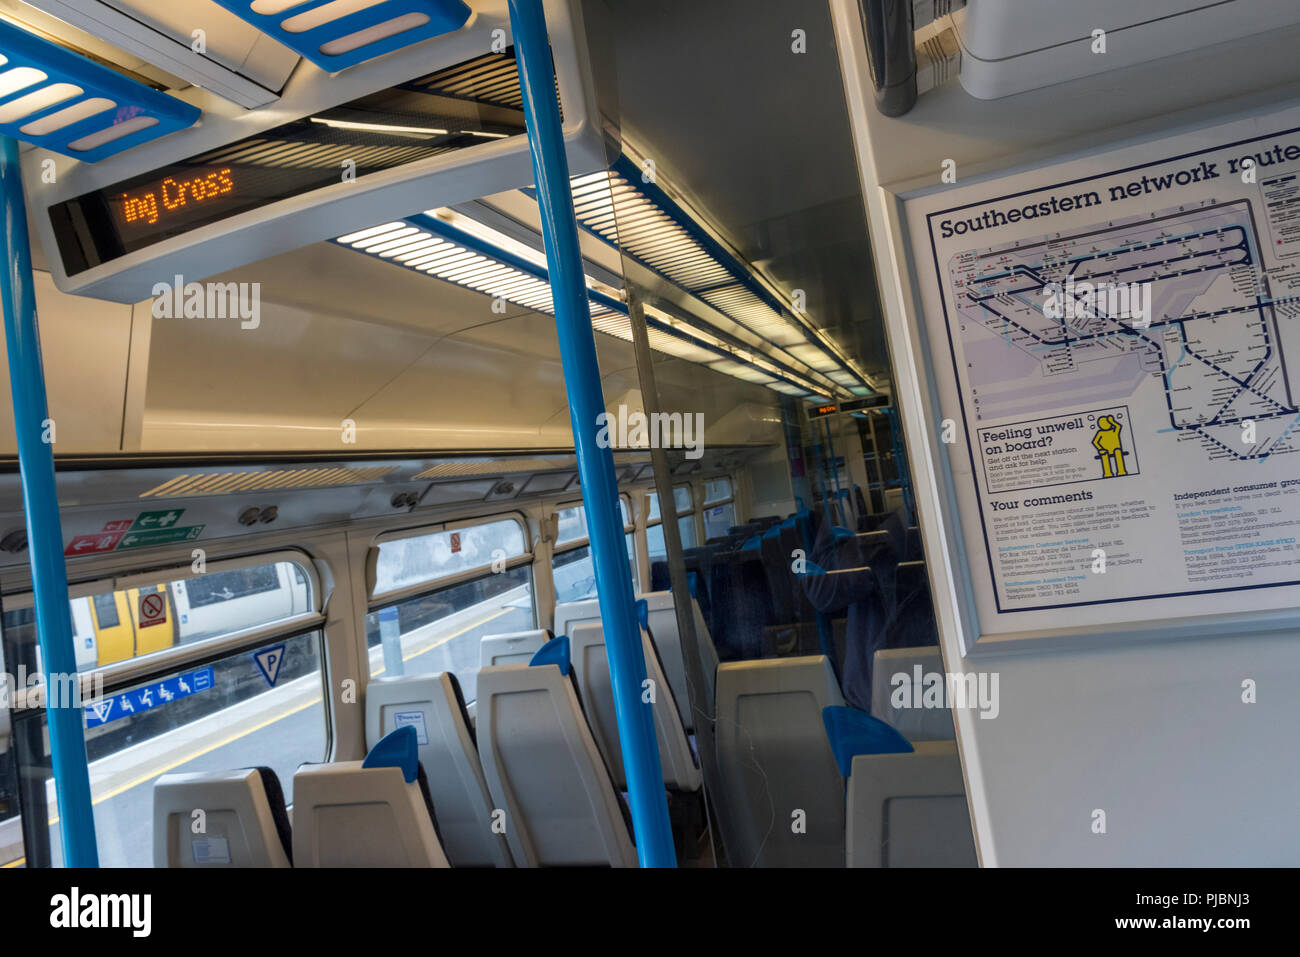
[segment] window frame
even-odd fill
[[[488,562],[461,571],[381,592],[376,592],[377,573],[380,545],[386,542],[397,541],[491,524],[501,521],[513,521],[520,528],[525,549],[522,554],[507,558],[505,566],[506,571],[525,565],[533,565],[534,545],[527,520],[523,513],[512,511],[418,526],[386,532],[377,536],[367,550],[365,571],[367,600],[365,610],[367,614],[386,606],[421,597],[444,588],[470,581],[492,572],[492,563]]]
[[[114,593],[140,587],[193,579],[219,572],[286,562],[298,565],[306,575],[313,609],[269,623],[255,625],[188,644],[175,644],[168,648],[104,665],[78,673],[82,697],[88,699],[94,695],[97,677],[105,691],[139,682],[154,674],[179,669],[189,663],[221,657],[283,637],[288,638],[314,630],[322,633],[322,663],[326,655],[324,635],[326,622],[321,578],[314,561],[305,551],[293,547],[204,563],[204,572],[195,572],[192,563],[131,572],[88,580],[69,587],[69,599],[90,597],[107,592]],[[28,590],[4,597],[5,612],[34,607],[34,592]],[[12,717],[38,707],[29,701],[26,708],[11,708]]]
[[[704,509],[716,507],[735,502],[736,495],[735,480],[729,472],[701,480],[702,487],[701,494],[701,508]],[[707,495],[708,483],[722,479],[728,480],[729,493],[726,497],[715,500],[708,500]]]
[[[738,522],[739,518],[736,496],[736,479],[730,472],[699,480],[701,486],[700,493],[699,524],[703,532],[702,542],[708,542],[707,513],[710,509],[718,508],[728,505],[732,506],[733,523]],[[707,500],[707,483],[726,478],[730,491],[727,497],[712,501]]]
[[[692,515],[696,512],[695,490],[690,481],[673,485],[674,497],[674,503],[676,507],[676,490],[681,489],[686,489],[691,497],[691,506],[686,509],[677,509],[675,518],[679,519]],[[657,489],[653,486],[647,491],[646,522],[646,529],[653,527],[662,523],[662,513],[658,516],[651,516],[651,507],[650,502],[657,501],[658,497]]]
[[[633,533],[635,545],[635,534],[637,530],[636,514],[630,494],[623,492],[619,492],[619,499],[621,506],[626,508],[627,516],[629,520],[624,522],[623,529],[624,535]],[[552,556],[562,554],[590,544],[590,536],[586,536],[568,541],[563,544],[554,544],[551,549]],[[585,509],[585,500],[579,499],[554,504],[545,511],[545,518],[557,516],[559,511],[576,507]]]

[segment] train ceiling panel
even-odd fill
[[[329,3],[253,0],[244,12],[284,12],[280,27],[315,23],[342,9],[335,27],[361,32],[388,22],[375,20],[386,6],[405,10],[392,19],[423,15],[451,31],[418,39],[413,31],[399,48],[355,47],[368,56],[334,74],[306,59],[300,60],[275,100],[254,110],[196,85],[175,94],[203,114],[200,123],[92,164],[57,156],[53,183],[44,164],[51,154],[31,149],[23,157],[29,204],[56,283],[64,292],[134,303],[152,297],[155,285],[179,274],[190,282],[435,204],[448,205],[527,185],[532,178],[505,0],[482,0],[453,28],[447,1],[339,0]],[[547,0],[545,5],[570,167],[578,173],[605,167],[605,126],[595,92],[613,85],[595,82],[590,51],[603,41],[583,18],[582,0]],[[51,10],[65,6],[122,16],[125,11],[89,0],[40,1]],[[173,43],[186,18],[156,15],[148,23]],[[226,52],[229,63],[253,56],[233,43]],[[204,8],[226,17],[230,11],[204,0]],[[298,31],[319,40],[315,27]]]
[[[273,103],[301,57],[271,37],[208,0],[42,0],[2,0],[0,8],[20,22],[39,29],[84,52],[155,79],[174,90],[191,85],[206,89],[241,107],[252,109]]]
[[[660,177],[642,177],[640,161],[628,151],[615,160],[611,168],[571,177],[577,222],[592,242],[585,243],[587,294],[594,329],[627,342],[633,339],[619,271],[656,294],[645,306],[651,349],[787,395],[809,398],[871,394],[875,388],[869,376],[792,301],[793,297],[735,252],[709,220]],[[334,241],[341,246],[498,300],[550,315],[553,311],[546,260],[537,226],[539,218],[531,187],[509,196],[490,196],[478,203],[430,210],[342,235]],[[668,286],[678,295],[671,302],[660,295]]]

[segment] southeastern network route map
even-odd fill
[[[1209,459],[1261,460],[1300,449],[1300,354],[1300,275],[1278,275],[1264,270],[1251,203],[1245,200],[1192,207],[954,255],[948,265],[976,423],[1032,413],[1067,402],[1083,404],[1118,400],[1154,377],[1163,391],[1168,420],[1156,429],[1201,446]],[[1149,327],[1127,316],[1109,315],[1095,303],[1061,319],[1047,307],[1050,283],[1065,285],[1069,276],[1074,283],[1149,284]]]

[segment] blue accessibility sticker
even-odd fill
[[[214,671],[211,666],[197,671],[186,673],[146,685],[136,689],[101,698],[84,707],[85,725],[88,729],[119,719],[133,716],[169,703],[175,700],[214,688]]]

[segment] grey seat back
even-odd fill
[[[640,593],[634,598],[647,601],[649,631],[677,703],[683,726],[687,731],[695,730],[695,716],[690,713],[690,700],[687,687],[683,647],[677,623],[672,593],[668,591]],[[718,656],[707,625],[696,601],[692,599],[696,635],[699,641],[703,673],[706,677],[706,687],[698,690],[706,714],[713,714],[713,680],[718,664]],[[580,624],[602,621],[597,598],[557,604],[554,617],[555,634],[570,634]]]
[[[506,665],[481,669],[478,681],[478,725],[480,757],[495,807],[506,809],[506,835],[517,866],[636,866],[637,859],[620,800],[581,709],[572,681],[556,664],[538,665]]]
[[[825,655],[765,660],[724,662],[718,667],[715,735],[720,776],[719,821],[727,854],[736,866],[844,867],[845,791],[827,736],[821,711],[845,703]]]
[[[648,625],[655,646],[659,653],[667,678],[676,698],[684,727],[689,731],[695,730],[696,716],[691,714],[686,678],[685,659],[686,651],[679,631],[672,591],[646,592],[635,597],[646,600],[648,608]],[[691,603],[695,631],[701,658],[701,672],[705,677],[705,687],[698,689],[699,702],[706,715],[713,715],[714,691],[713,682],[719,662],[715,646],[696,599],[692,598]]]
[[[908,648],[883,649],[875,653],[872,675],[871,713],[889,724],[913,742],[955,739],[952,711],[943,702],[944,665],[938,645]],[[939,707],[927,707],[925,691],[927,681],[940,683]]]
[[[846,861],[849,867],[975,867],[977,862],[962,773],[955,741],[919,741],[910,753],[858,755],[853,758],[847,792]]]
[[[605,759],[616,787],[621,790],[627,787],[616,720],[610,670],[603,627],[598,621],[572,627],[569,637],[573,667],[583,707],[595,740]],[[646,664],[646,672],[654,692],[652,703],[661,768],[665,787],[680,791],[697,792],[701,783],[701,776],[685,733],[673,689],[668,681],[648,634],[642,630],[642,648]]]
[[[406,781],[401,767],[364,767],[361,761],[303,765],[294,776],[294,861],[298,867],[448,867],[429,808],[418,781]]]
[[[488,667],[507,664],[527,664],[535,652],[551,638],[551,633],[545,629],[535,629],[526,631],[485,636],[480,641],[480,667]]]
[[[154,866],[160,868],[242,867],[291,867],[285,841],[288,837],[284,804],[277,781],[270,794],[259,768],[228,771],[166,774],[157,779],[153,788],[154,812]]]
[[[553,621],[554,635],[568,635],[573,627],[579,624],[601,620],[601,612],[598,599],[594,598],[577,601],[556,603]]]
[[[491,800],[480,763],[474,735],[463,710],[464,703],[453,675],[446,673],[375,680],[366,687],[366,748],[371,748],[388,733],[406,724],[416,728],[419,760],[425,771],[442,844],[449,862],[456,867],[509,867],[514,865],[502,829],[494,829]]]

